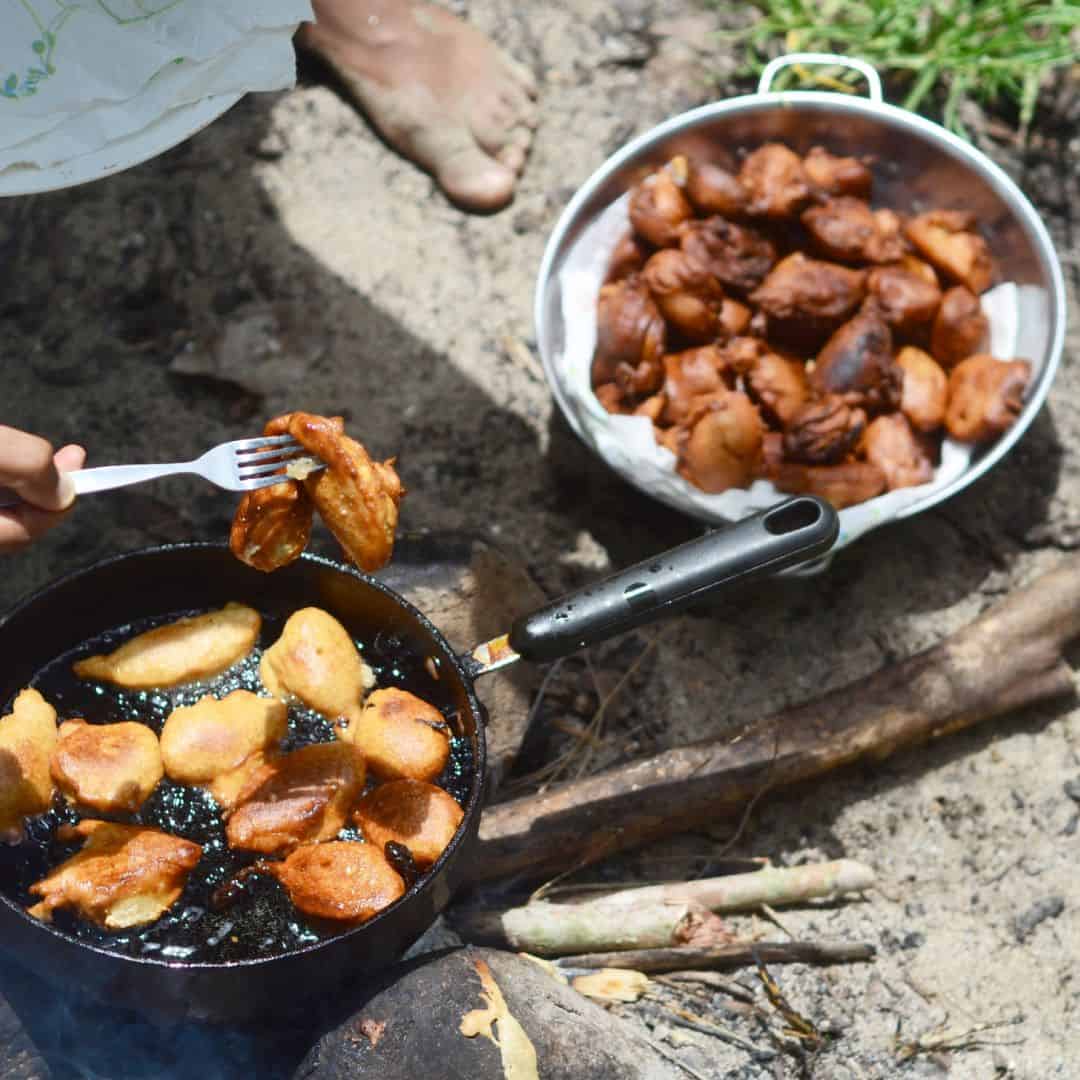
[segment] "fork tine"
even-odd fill
[[[289,481],[288,477],[282,474],[270,474],[270,475],[251,478],[239,479],[236,490],[250,491],[274,485],[274,484]]]
[[[245,470],[252,466],[275,461],[283,464],[299,455],[307,454],[301,445],[297,444],[293,446],[277,447],[261,451],[257,451],[245,454],[242,458],[238,458],[236,464],[239,469]]]
[[[300,445],[292,436],[288,435],[280,436],[258,437],[243,440],[235,440],[229,444],[233,452],[237,454],[244,454],[272,447],[287,448]]]
[[[301,456],[290,458],[284,461],[276,461],[252,467],[245,465],[238,470],[239,479],[255,478],[276,475],[287,478],[287,476],[283,470],[286,465],[301,461],[317,461],[312,458]],[[324,468],[324,463],[316,462],[318,469]]]

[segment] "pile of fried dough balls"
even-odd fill
[[[57,829],[60,840],[83,841],[82,847],[29,889],[39,900],[28,913],[48,922],[56,909],[67,908],[105,929],[118,930],[155,921],[181,896],[189,876],[204,854],[199,844],[132,820],[163,778],[208,790],[221,810],[229,848],[259,856],[249,871],[277,878],[298,910],[315,917],[349,923],[363,922],[404,894],[411,882],[438,859],[462,822],[462,808],[437,782],[450,757],[450,729],[438,709],[403,688],[379,687],[346,628],[327,611],[310,606],[294,612],[259,661],[260,693],[236,688],[219,696],[209,693],[170,711],[159,737],[151,727],[128,719],[94,725],[73,717],[58,724],[56,711],[35,688],[20,692],[9,715],[0,718],[0,840],[21,843],[27,818],[48,811],[57,792],[85,818]],[[135,691],[156,691],[214,678],[249,656],[258,641],[262,617],[247,605],[230,603],[222,609],[173,621],[131,638],[109,654],[83,657],[73,665],[78,677]],[[337,738],[284,752],[290,704],[309,708],[330,720]],[[348,827],[360,829],[364,841],[338,837]]]
[[[818,494],[840,509],[892,490],[929,482],[939,458],[943,432],[964,443],[980,443],[1002,434],[1018,416],[1032,371],[1029,361],[988,355],[988,322],[978,297],[995,282],[994,261],[971,213],[946,208],[907,216],[871,203],[872,172],[862,161],[814,147],[804,157],[773,141],[744,156],[736,174],[710,162],[675,158],[637,184],[628,197],[631,229],[616,248],[597,302],[597,342],[590,376],[596,396],[609,413],[646,416],[653,424],[656,440],[676,456],[678,474],[707,494],[768,480],[781,492]]]

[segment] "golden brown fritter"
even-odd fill
[[[662,377],[661,358],[665,347],[666,327],[660,311],[640,275],[633,274],[628,277],[600,288],[597,304],[597,340],[592,369],[592,379],[595,384],[614,384],[621,394],[643,394],[656,389]]]
[[[903,372],[903,385],[900,409],[915,429],[925,433],[935,432],[943,424],[946,410],[948,377],[934,358],[924,351],[908,345],[897,354],[896,362]]]
[[[51,757],[51,773],[60,791],[75,804],[103,813],[135,812],[145,802],[163,776],[163,767],[157,734],[146,725],[135,722],[89,724],[77,717],[60,724],[57,743]]]
[[[920,485],[933,479],[933,466],[924,446],[920,442],[902,412],[876,418],[868,427],[863,438],[862,449],[866,461],[878,467],[886,477],[888,490]]]
[[[309,745],[269,762],[252,774],[238,795],[225,827],[229,845],[234,848],[270,854],[282,854],[302,844],[312,844],[333,838],[346,823],[350,811],[365,783],[365,763],[360,753],[349,743],[336,741],[331,743]]]
[[[893,329],[905,334],[910,334],[920,330],[934,318],[942,299],[941,289],[935,283],[899,264],[875,268],[870,273],[868,279],[868,290],[876,299],[886,321]]]
[[[899,221],[890,212],[876,213],[864,200],[840,195],[803,211],[801,219],[816,247],[824,257],[845,262],[887,263],[896,261],[903,253],[903,246],[899,230]]]
[[[841,326],[829,339],[818,354],[810,382],[819,394],[839,394],[850,404],[873,411],[882,411],[896,408],[901,401],[903,377],[893,358],[891,333],[876,302],[870,297],[856,316]]]
[[[829,394],[807,402],[790,418],[783,435],[783,448],[786,460],[814,465],[828,465],[838,463],[848,455],[862,434],[866,425],[866,415],[862,410],[848,405],[840,396]]]
[[[282,862],[258,864],[261,870],[275,877],[285,889],[294,905],[301,911],[314,917],[351,922],[361,922],[371,918],[403,895],[406,890],[402,878],[390,865],[383,853],[372,844],[347,841],[333,841],[326,843],[299,847]]]
[[[363,798],[357,806],[353,818],[362,831],[366,839],[381,850],[387,842],[401,843],[408,848],[418,868],[425,869],[437,860],[454,835],[463,818],[462,808],[446,791],[434,785],[415,780],[403,779],[382,784]]]
[[[907,223],[906,234],[920,254],[948,277],[978,295],[988,288],[993,280],[995,272],[993,261],[986,241],[977,233],[974,215],[966,211],[956,210],[933,210],[916,216]]]
[[[88,839],[83,848],[30,888],[30,893],[43,898],[27,910],[31,916],[48,922],[57,908],[73,908],[79,915],[106,929],[117,930],[148,923],[160,917],[181,895],[189,874],[201,857],[200,845],[149,827],[85,819],[73,826],[62,826],[57,833],[61,840]]]
[[[719,318],[724,294],[719,282],[709,271],[680,249],[664,249],[651,256],[644,266],[642,277],[662,315],[676,331],[692,342],[705,342],[715,338],[719,328]]]
[[[964,359],[980,352],[986,344],[989,334],[989,321],[982,309],[979,299],[968,289],[962,286],[955,286],[944,293],[931,328],[930,341],[930,350],[936,360],[946,368],[951,368]]]
[[[685,422],[693,406],[694,400],[702,395],[715,393],[734,386],[734,372],[725,355],[717,345],[710,345],[665,355],[664,360],[665,379],[663,385],[664,403],[662,418],[665,423],[676,424]]]
[[[688,171],[685,186],[685,194],[698,212],[707,215],[739,216],[745,211],[749,200],[748,193],[736,176],[714,163],[693,160],[688,163]]]
[[[758,304],[772,320],[806,326],[811,333],[838,324],[858,306],[865,294],[866,272],[807,257],[797,251],[778,262],[762,283],[750,296],[752,302]]]
[[[362,754],[372,775],[385,780],[404,778],[432,781],[439,776],[448,761],[450,749],[445,720],[438,710],[412,693],[396,688],[386,688],[372,692],[363,708],[350,709],[348,726],[338,734],[342,739],[355,745]]]
[[[349,559],[362,569],[371,572],[386,566],[392,554],[398,518],[398,505],[406,492],[391,460],[375,462],[362,445],[344,434],[341,419],[323,417],[295,411],[288,416],[287,430],[309,453],[326,464],[326,468],[307,476],[302,482],[318,513]]]
[[[731,223],[719,216],[684,225],[680,244],[682,251],[716,278],[721,285],[743,295],[760,285],[776,261],[776,250],[771,241],[756,229]]]
[[[223,609],[181,619],[138,635],[107,655],[92,656],[76,662],[72,668],[80,678],[102,681],[130,689],[149,689],[170,687],[216,676],[250,653],[257,640],[261,625],[259,613],[248,606],[229,602]]]
[[[999,435],[1011,426],[1023,407],[1023,395],[1031,376],[1031,364],[1022,358],[1004,361],[985,354],[966,358],[950,372],[945,423],[949,434],[960,441],[979,442]]]
[[[687,426],[690,432],[681,446],[678,470],[685,478],[705,492],[714,493],[733,487],[747,487],[757,472],[764,430],[758,411],[747,396],[740,392],[725,391],[699,400],[697,411],[688,418]]]
[[[751,367],[744,375],[748,394],[765,417],[782,426],[788,423],[809,397],[809,387],[807,382],[805,365],[801,360],[765,349],[755,359]]]
[[[14,701],[11,713],[0,718],[0,843],[18,843],[22,838],[26,818],[47,811],[51,805],[54,789],[49,763],[57,738],[56,713],[37,690],[28,688],[20,692]]]
[[[669,169],[664,168],[645,178],[631,192],[628,203],[628,216],[635,231],[653,245],[660,248],[677,245],[679,235],[679,226],[693,215],[693,210]]]
[[[240,767],[254,754],[273,748],[285,735],[287,728],[287,706],[276,699],[258,696],[246,690],[235,690],[219,700],[208,694],[193,705],[176,708],[168,717],[161,732],[160,744],[165,773],[177,782],[199,785],[210,784],[225,774]]]
[[[738,179],[749,195],[747,210],[749,214],[776,220],[791,218],[804,208],[810,199],[812,192],[799,155],[780,143],[768,143],[749,154],[741,166]]]
[[[284,701],[297,700],[332,720],[344,714],[347,709],[360,703],[366,690],[374,684],[374,676],[363,660],[347,630],[329,613],[319,608],[309,607],[293,613],[286,622],[280,637],[264,654],[260,662],[260,675],[264,685],[273,696]]]
[[[813,146],[803,160],[803,170],[812,187],[829,195],[869,198],[873,180],[871,170],[856,158],[833,155],[820,146]]]

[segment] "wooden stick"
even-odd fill
[[[686,944],[705,945],[729,940],[731,935],[710,911],[728,911],[794,902],[864,890],[875,882],[873,870],[853,860],[838,861],[787,868],[767,867],[748,873],[629,889],[582,901],[552,903],[542,900],[501,911],[472,906],[450,911],[450,921],[467,941],[482,942],[542,956]]]
[[[753,964],[798,963],[826,964],[869,961],[875,957],[875,947],[871,944],[851,943],[771,941],[730,944],[699,948],[691,946],[595,953],[564,957],[555,966],[564,970],[607,968],[628,968],[648,974],[697,969],[727,968]]]
[[[681,747],[535,795],[491,807],[483,815],[473,881],[549,877],[649,841],[736,814],[761,792],[799,782],[861,759],[879,760],[898,750],[1018,709],[1074,693],[1073,673],[1061,655],[1066,644],[1080,632],[1080,557],[1074,556],[931,649],[814,701],[785,711],[746,730],[741,737]]]

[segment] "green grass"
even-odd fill
[[[813,51],[838,53],[867,60],[893,85],[902,87],[902,106],[915,111],[934,105],[948,128],[966,136],[960,115],[966,99],[993,106],[1014,106],[1018,112],[1021,132],[1026,132],[1034,113],[1040,87],[1050,69],[1080,62],[1080,0],[892,0],[753,0],[761,15],[746,29],[721,34],[748,47],[750,69],[759,71],[768,57],[779,52]],[[811,82],[850,86],[859,78],[834,68],[784,72],[786,85]],[[712,7],[730,7],[730,0],[712,0]]]

